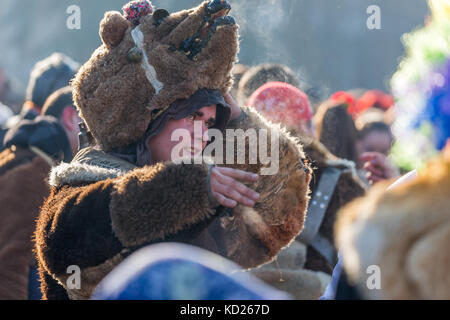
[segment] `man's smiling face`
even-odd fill
[[[177,160],[172,158],[172,151],[175,146],[180,147],[180,148],[184,154],[184,156],[200,156],[208,141],[208,128],[214,125],[216,116],[216,105],[210,105],[202,108],[185,118],[178,120],[170,119],[160,133],[154,137],[150,138],[147,145],[151,152],[152,163]],[[183,130],[190,138],[185,140],[184,136],[179,138],[178,140],[172,141],[172,137],[175,130]],[[195,127],[201,128],[201,132],[196,132]],[[182,157],[183,154],[179,154],[175,157]]]

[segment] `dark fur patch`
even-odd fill
[[[35,234],[36,250],[40,268],[44,268],[46,272],[55,275],[66,274],[68,266],[75,265],[84,268],[98,265],[120,252],[124,248],[111,230],[111,221],[108,208],[113,181],[107,180],[85,186],[64,186],[58,190],[52,189],[49,197],[42,207]]]
[[[118,180],[115,186],[110,205],[112,224],[115,233],[125,246],[136,246],[153,241],[165,239],[168,235],[173,235],[198,223],[212,216],[215,212],[209,201],[206,181],[208,172],[208,165],[175,165],[171,163],[166,163],[134,170]]]

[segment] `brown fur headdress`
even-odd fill
[[[156,117],[175,100],[189,97],[202,88],[221,90],[224,94],[232,85],[231,71],[238,52],[238,27],[233,18],[227,15],[231,7],[225,0],[204,1],[199,7],[170,14],[166,10],[160,9],[153,11],[148,1],[135,1],[124,7],[125,16],[116,11],[106,12],[100,24],[100,35],[103,43],[82,67],[73,81],[75,103],[93,136],[105,151],[127,146],[142,137],[152,118]],[[134,6],[140,10],[130,12],[129,8]],[[147,5],[144,11],[139,8],[142,4]]]

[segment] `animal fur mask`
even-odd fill
[[[116,11],[106,12],[100,24],[100,36],[103,43],[82,67],[73,81],[75,103],[90,131],[104,151],[124,147],[136,141],[143,135],[151,120],[175,100],[188,98],[198,90],[203,88],[220,90],[224,94],[232,85],[231,71],[238,52],[238,27],[233,18],[227,15],[231,7],[225,0],[214,0],[204,2],[195,8],[170,14],[162,8],[154,11],[148,1],[135,1],[124,7],[125,16]],[[140,10],[143,5],[147,6],[146,10]]]

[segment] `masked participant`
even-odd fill
[[[165,241],[189,243],[220,254],[249,269],[272,260],[280,250],[291,242],[302,229],[307,204],[310,169],[303,161],[304,155],[300,144],[286,133],[269,124],[256,111],[230,109],[230,99],[227,93],[232,85],[231,71],[238,51],[238,25],[228,14],[230,7],[226,1],[204,1],[196,8],[170,14],[164,9],[154,10],[149,1],[133,1],[123,8],[124,13],[107,12],[100,25],[100,34],[103,44],[81,68],[73,82],[75,103],[87,127],[87,132],[82,142],[91,144],[79,152],[70,164],[63,164],[53,169],[50,177],[51,193],[42,208],[36,231],[36,247],[44,299],[88,299],[100,280],[131,253],[148,244]],[[195,162],[206,148],[205,136],[211,131],[220,132],[226,128],[247,130],[265,128],[269,133],[267,148],[276,156],[279,170],[267,176],[263,173],[270,165],[261,161],[212,166],[205,161]],[[72,284],[69,271],[74,265],[81,269],[79,286]],[[172,136],[178,129],[187,136],[188,143]],[[187,155],[195,160],[187,164],[177,161]],[[218,154],[212,153],[215,163],[221,163]],[[236,118],[227,126],[231,114]],[[278,144],[279,148],[271,148],[273,142]],[[235,148],[233,156],[241,149]]]

